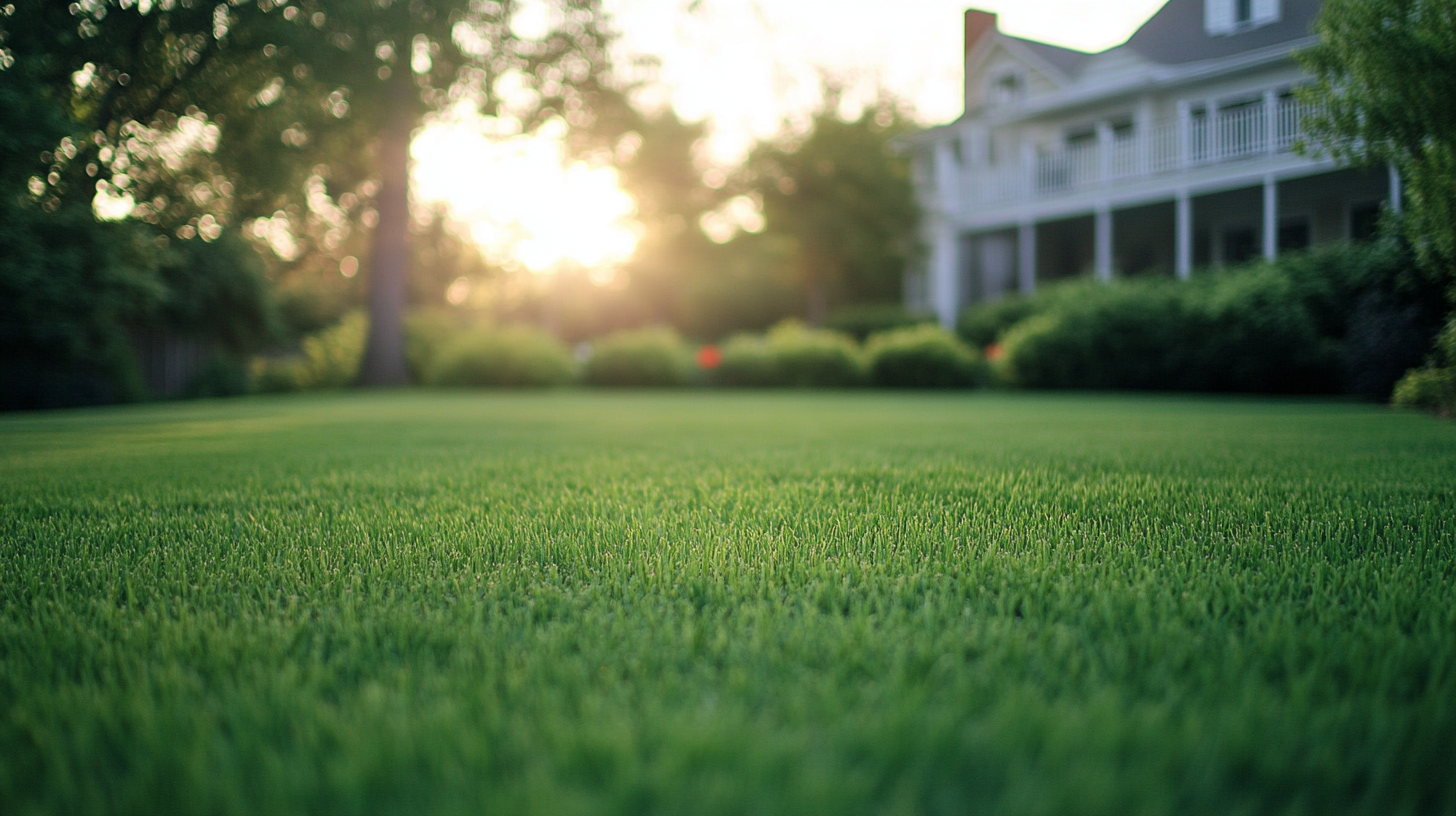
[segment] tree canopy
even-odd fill
[[[400,318],[405,288],[408,139],[425,113],[465,101],[528,130],[555,116],[574,126],[590,125],[592,103],[608,68],[606,31],[598,0],[556,0],[528,5],[509,0],[258,0],[216,4],[190,0],[78,0],[73,3],[29,3],[5,6],[1,93],[13,118],[4,127],[2,182],[23,181],[39,206],[55,212],[68,201],[90,203],[95,194],[133,202],[132,215],[180,237],[213,237],[252,218],[279,218],[295,240],[312,240],[324,251],[335,251],[352,229],[373,229],[370,351],[363,378],[380,383],[402,382],[404,374]],[[31,121],[44,124],[36,136],[25,135]]]
[[[896,101],[884,95],[851,119],[840,116],[840,93],[831,85],[805,136],[790,135],[762,144],[751,153],[737,184],[762,203],[767,235],[789,239],[792,263],[807,297],[807,314],[811,322],[822,323],[831,306],[899,300],[903,273],[916,253],[919,212],[910,177],[908,160],[892,151],[892,140],[913,126]]]
[[[1356,164],[1392,164],[1399,171],[1405,187],[1405,212],[1400,226],[1426,270],[1449,287],[1456,283],[1456,5],[1447,0],[1326,0],[1316,26],[1319,42],[1299,55],[1316,80],[1305,93],[1318,111],[1306,120],[1314,147]]]

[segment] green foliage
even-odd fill
[[[831,85],[824,89],[825,101],[813,119],[808,136],[788,135],[753,149],[736,184],[762,202],[767,234],[789,238],[794,246],[791,266],[808,296],[809,319],[822,322],[831,306],[897,300],[902,294],[902,272],[917,254],[919,210],[911,182],[908,160],[891,150],[891,140],[914,126],[898,102],[885,96],[865,108],[856,119],[845,121],[838,112],[841,90]]]
[[[1045,295],[1039,293],[1036,298],[1029,298],[1018,295],[1010,295],[993,302],[974,305],[963,310],[958,317],[956,330],[959,337],[974,348],[981,349],[998,342],[1007,330],[1038,311],[1045,301]]]
[[[845,388],[863,385],[867,382],[867,371],[863,354],[851,338],[837,332],[809,328],[796,321],[785,321],[762,336],[740,335],[732,338],[723,346],[721,363],[712,373],[713,383],[729,386],[817,388]]]
[[[1395,386],[1391,402],[1397,405],[1430,410],[1445,416],[1456,414],[1456,319],[1452,319],[1438,337],[1430,357],[1422,368],[1410,370]]]
[[[763,336],[746,334],[732,336],[722,347],[720,364],[710,373],[711,380],[718,385],[742,387],[769,387],[782,385],[782,380],[772,348]]]
[[[1067,286],[1053,298],[1052,306],[1015,325],[1003,335],[1002,372],[1009,382],[1027,387],[1161,389],[1270,392],[1329,392],[1339,390],[1338,343],[1319,332],[1317,323],[1291,283],[1277,268],[1262,267],[1212,276],[1185,283],[1172,281],[1082,282]]]
[[[1000,371],[1009,383],[1028,387],[1139,388],[1169,387],[1186,372],[1184,344],[1175,342],[1191,324],[1185,308],[1190,284],[1136,281],[1108,285],[1086,282],[1069,285],[1053,299],[1055,305],[1033,314],[1002,333]]]
[[[0,368],[5,372],[0,390],[0,409],[56,407],[141,399],[147,396],[133,348],[132,331],[149,330],[206,341],[235,356],[261,348],[278,336],[278,311],[254,251],[240,239],[225,235],[213,243],[200,240],[168,242],[145,224],[96,221],[85,207],[65,207],[49,211],[28,203],[0,200]]]
[[[425,384],[439,386],[545,387],[568,384],[574,378],[575,365],[568,350],[558,341],[538,329],[522,326],[471,328],[444,343],[426,369]]]
[[[279,358],[258,358],[253,361],[251,373],[255,391],[270,392],[341,388],[355,384],[358,374],[368,328],[368,317],[358,312],[349,315],[335,326],[303,339],[300,354]]]
[[[442,309],[427,309],[414,312],[406,319],[405,326],[406,357],[413,381],[417,383],[424,382],[428,371],[442,348],[453,339],[468,329],[468,324],[459,316]]]
[[[86,210],[69,207],[50,214],[0,198],[0,372],[0,409],[28,409],[140,399],[145,393],[130,347],[127,328],[165,302],[168,290],[156,271],[156,249],[145,232],[127,224],[97,224]]]
[[[1190,287],[1186,314],[1189,320],[1178,339],[1186,349],[1178,387],[1195,390],[1302,393],[1339,391],[1339,346],[1335,340],[1321,334],[1317,322],[1287,275],[1276,267],[1260,266],[1241,274],[1230,275],[1202,287]]]
[[[239,355],[215,350],[202,367],[187,384],[182,394],[184,398],[210,398],[240,396],[253,390],[249,368]]]
[[[648,328],[617,332],[595,343],[582,372],[582,380],[588,385],[620,387],[653,387],[687,385],[695,371],[690,352],[675,331],[665,328]]]
[[[888,331],[871,336],[866,347],[871,379],[876,386],[898,388],[966,388],[987,384],[990,380],[990,371],[978,352],[962,343],[952,334],[937,325],[922,325]]]
[[[144,216],[171,230],[209,215],[235,226],[245,217],[272,215],[284,200],[307,205],[306,179],[320,171],[335,195],[380,174],[367,145],[400,113],[413,122],[429,110],[469,98],[489,113],[499,113],[500,95],[474,92],[491,87],[506,72],[538,93],[530,110],[517,98],[511,111],[529,128],[557,115],[584,126],[592,103],[601,96],[607,35],[595,0],[563,0],[551,4],[550,29],[540,41],[517,36],[509,23],[515,4],[437,0],[361,3],[351,0],[309,0],[307,8],[283,3],[138,3],[100,0],[75,4],[23,3],[0,21],[16,69],[15,80],[0,83],[40,113],[47,102],[69,119],[70,150],[57,151],[56,142],[20,153],[39,178],[58,172],[44,195],[89,204],[93,186],[83,168],[95,163],[100,182],[115,182],[120,173],[138,201],[151,202]],[[183,163],[162,161],[151,130],[173,130],[183,118],[216,126],[216,146]],[[340,213],[355,222],[366,209],[362,201]],[[321,238],[324,230],[299,229],[300,237]],[[210,196],[187,195],[200,182]],[[90,65],[84,84],[72,79]],[[421,46],[430,57],[422,61],[414,51]],[[468,95],[446,93],[455,84]]]
[[[880,303],[845,307],[832,312],[825,324],[826,328],[845,334],[862,343],[871,335],[880,332],[935,322],[935,317],[908,312],[902,305]]]
[[[1044,288],[1031,298],[1011,298],[963,311],[958,328],[961,336],[984,348],[994,342],[1003,345],[1001,369],[1010,381],[1034,387],[1051,387],[1314,392],[1340,391],[1383,402],[1397,379],[1422,358],[1436,329],[1439,295],[1418,271],[1411,255],[1398,241],[1388,239],[1368,244],[1336,244],[1283,256],[1274,264],[1201,274],[1189,283],[1152,279],[1124,280],[1109,286],[1080,281]]]
[[[1456,730],[1456,426],[1365,406],[1312,401],[1003,394],[576,393],[375,393],[179,404],[0,419],[0,811],[7,813],[816,814],[931,813],[1450,814],[1456,807],[1450,745]]]
[[[1315,29],[1321,40],[1298,56],[1316,81],[1301,93],[1318,108],[1305,122],[1313,137],[1308,152],[1328,151],[1342,160],[1368,165],[1395,164],[1405,184],[1405,213],[1398,225],[1422,263],[1444,287],[1456,287],[1456,102],[1456,6],[1446,0],[1325,0]]]
[[[809,328],[792,320],[777,326],[768,332],[766,341],[774,360],[774,369],[780,385],[799,388],[847,388],[865,384],[867,372],[862,354],[852,339],[836,332]]]
[[[89,206],[98,192],[135,199],[132,217],[155,224],[166,235],[210,237],[263,217],[284,221],[301,259],[290,258],[288,273],[334,267],[345,253],[369,258],[373,338],[365,364],[366,381],[394,382],[405,377],[399,327],[407,295],[408,137],[427,112],[468,102],[526,132],[550,120],[581,129],[593,123],[592,106],[606,92],[609,35],[597,0],[557,0],[536,5],[546,30],[522,36],[514,2],[308,0],[303,4],[279,2],[193,3],[88,0],[76,3],[6,4],[0,34],[22,80],[0,84],[0,98],[23,95],[18,111],[56,105],[67,118],[58,142],[21,158],[24,170],[0,172],[0,196],[22,195],[22,183],[42,207]],[[0,154],[24,151],[25,140],[0,137]],[[496,93],[503,78],[522,93]]]
[[[171,242],[168,249],[160,254],[158,272],[166,289],[156,317],[168,328],[183,336],[207,338],[234,352],[251,352],[276,341],[283,332],[281,315],[263,271],[262,262],[252,247],[241,237],[229,232],[210,242],[198,239]]]
[[[792,277],[794,244],[782,235],[742,235],[715,250],[701,268],[682,270],[683,278],[679,321],[685,333],[702,338],[714,338],[745,331],[761,331],[803,312],[803,299],[800,285]]]
[[[1432,411],[1444,416],[1449,416],[1456,412],[1456,366],[1414,369],[1410,371],[1395,386],[1392,397],[1392,403],[1399,406],[1416,408]]]

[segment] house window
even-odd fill
[[[1000,105],[1010,104],[1019,101],[1024,93],[1024,79],[1017,73],[1006,73],[997,77],[992,84],[992,99],[995,104]]]
[[[1307,249],[1311,245],[1310,224],[1308,217],[1285,218],[1279,224],[1277,239],[1278,251],[1281,253],[1297,251]]]
[[[1371,241],[1378,237],[1381,208],[1380,202],[1363,202],[1350,207],[1349,239],[1359,242]]]
[[[1256,258],[1259,251],[1258,231],[1252,227],[1236,227],[1223,230],[1223,263],[1230,265],[1244,264]]]
[[[1277,22],[1282,18],[1282,0],[1204,0],[1205,8],[1205,30],[1209,36],[1224,36],[1237,34]]]

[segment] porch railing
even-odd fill
[[[1100,138],[1030,155],[1023,162],[966,169],[962,175],[963,202],[976,209],[1056,197],[1199,167],[1238,162],[1290,151],[1302,135],[1301,119],[1312,110],[1298,100],[1285,97],[1275,101],[1213,111],[1177,121],[1163,121],[1124,133],[1104,133]]]

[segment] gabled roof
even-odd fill
[[[1245,32],[1211,37],[1204,29],[1204,0],[1170,0],[1167,4],[1141,27],[1121,48],[1128,48],[1152,62],[1167,65],[1176,65],[1229,56],[1308,37],[1323,0],[1282,0],[1281,20]]]
[[[1205,31],[1204,0],[1170,0],[1123,44],[1107,50],[1128,49],[1154,64],[1177,65],[1230,56],[1309,37],[1324,0],[1282,0],[1281,20],[1245,32],[1228,35],[1210,35]],[[1094,54],[999,33],[1002,39],[1016,42],[1063,73],[1068,79],[1075,79]]]
[[[1006,35],[1002,35],[1005,39],[1015,41],[1031,51],[1034,55],[1050,64],[1069,78],[1075,78],[1092,54],[1052,45],[1032,40]]]

